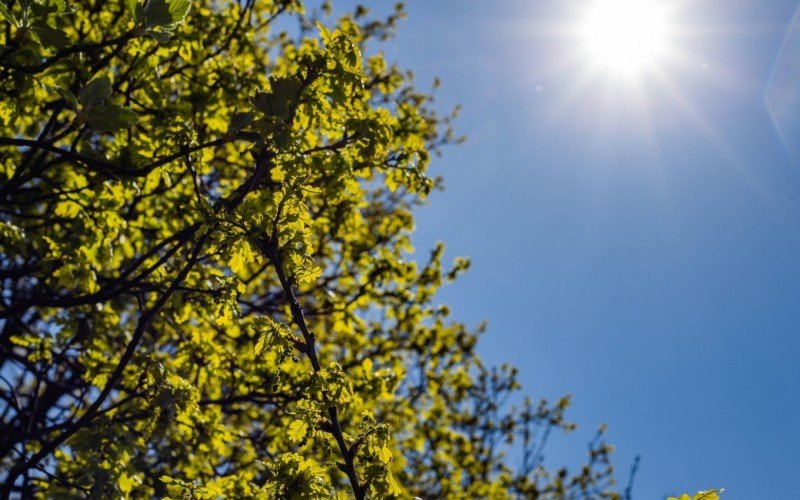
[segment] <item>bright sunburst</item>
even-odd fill
[[[669,13],[664,4],[658,0],[592,0],[584,14],[580,28],[580,34],[591,63],[621,76],[628,76],[640,73],[644,69],[656,63],[668,51],[671,35]]]

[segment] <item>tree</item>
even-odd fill
[[[450,319],[448,308],[435,300],[436,290],[469,267],[464,258],[445,266],[441,244],[417,263],[410,244],[414,210],[440,183],[425,174],[432,154],[457,140],[449,126],[454,115],[436,113],[431,96],[414,89],[412,75],[389,63],[374,46],[391,35],[404,9],[377,20],[363,6],[333,23],[327,3],[309,11],[297,0],[128,0],[122,1],[0,0],[0,279],[2,286],[0,321],[0,478],[5,496],[184,497],[190,498],[337,497],[614,497],[608,446],[598,434],[586,465],[575,474],[542,467],[542,447],[551,431],[572,429],[563,416],[569,399],[511,406],[508,399],[520,389],[513,367],[485,367],[474,351],[480,332]]]

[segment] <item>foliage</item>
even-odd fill
[[[85,0],[0,0],[0,323],[0,473],[5,495],[52,497],[314,498],[319,497],[613,497],[609,448],[600,437],[590,446],[588,463],[575,474],[542,467],[542,446],[552,431],[573,429],[563,416],[569,399],[510,407],[509,398],[519,389],[514,368],[486,368],[474,353],[480,331],[449,319],[449,309],[435,301],[436,290],[469,267],[465,259],[445,266],[442,245],[418,262],[412,249],[413,211],[440,183],[425,173],[433,152],[456,139],[449,128],[452,116],[435,113],[430,95],[414,90],[412,75],[389,63],[374,44],[390,36],[403,13],[402,5],[386,19],[375,19],[362,7],[334,21],[327,3],[308,11],[298,0]],[[505,455],[513,445],[523,464],[515,469]]]
[[[719,494],[723,490],[708,490],[696,493],[693,497],[687,494],[683,494],[678,497],[670,497],[666,500],[719,500],[720,498]]]

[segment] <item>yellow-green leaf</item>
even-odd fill
[[[297,442],[302,441],[305,437],[308,427],[308,426],[304,421],[300,420],[294,420],[289,426],[289,437],[292,441]]]
[[[391,461],[393,456],[391,450],[386,446],[382,446],[378,451],[378,458],[382,463],[387,464]]]

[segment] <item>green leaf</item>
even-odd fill
[[[343,54],[347,69],[351,71],[358,71],[361,67],[361,54],[358,47],[349,36],[341,32],[337,38],[337,43],[341,46],[341,50]]]
[[[89,82],[79,94],[78,101],[85,107],[103,102],[112,94],[112,87],[110,79],[105,75],[96,78]]]
[[[119,489],[124,493],[130,493],[136,485],[141,484],[141,480],[136,476],[132,475],[128,475],[127,473],[121,473],[118,480]]]
[[[141,10],[138,4],[138,0],[125,0],[125,4],[127,9],[131,15],[134,20],[138,22],[142,20],[140,18]]]
[[[253,326],[256,332],[256,338],[255,351],[257,356],[261,356],[266,352],[271,351],[275,352],[280,358],[290,352],[293,334],[290,328],[284,324],[273,320],[269,318],[263,317],[258,320]]]
[[[390,449],[386,446],[382,446],[378,451],[378,457],[381,462],[387,465],[392,459],[392,453]]]
[[[145,26],[149,28],[157,26],[165,26],[172,23],[172,18],[167,4],[165,0],[150,0],[146,5],[144,9],[145,21]]]
[[[161,45],[168,43],[173,36],[168,32],[160,32],[151,30],[147,30],[146,34],[155,40]]]
[[[106,105],[95,105],[87,112],[87,118],[90,125],[94,130],[101,131],[112,132],[132,126],[138,121],[137,115],[129,108],[114,104]]]
[[[300,420],[294,420],[289,426],[289,438],[294,442],[299,442],[303,440],[306,434],[308,429],[308,425],[304,421]]]
[[[66,100],[69,107],[73,109],[73,110],[77,110],[79,106],[78,100],[70,90],[65,88],[57,87],[56,90],[62,98]]]
[[[245,127],[252,123],[254,118],[254,114],[250,112],[244,113],[234,113],[231,118],[230,123],[226,135],[228,137],[233,137]]]
[[[34,2],[23,2],[24,9],[34,14],[30,17],[42,19],[51,14],[60,15],[66,10],[66,4],[65,0],[37,0]]]
[[[233,246],[229,263],[232,271],[236,274],[242,276],[247,270],[248,264],[254,260],[254,255],[249,245],[246,240],[240,238]]]
[[[719,492],[724,490],[708,490],[699,492],[695,495],[694,500],[720,500]]]
[[[1,17],[13,25],[17,26],[17,21],[15,17],[5,3],[4,0],[0,0],[0,17]]]
[[[60,217],[72,218],[78,215],[81,210],[81,206],[73,201],[67,200],[58,203],[55,208],[55,214]]]
[[[169,11],[172,17],[174,25],[183,22],[191,7],[191,0],[173,0],[169,2]]]
[[[45,24],[39,24],[31,28],[31,30],[43,46],[56,49],[62,49],[70,45],[70,39],[64,32],[53,28]]]
[[[272,107],[271,104],[272,95],[269,92],[257,91],[252,100],[254,107],[263,113],[268,115],[271,114]]]
[[[174,29],[178,25],[183,22],[191,7],[191,2],[188,0],[150,0],[144,8],[144,14],[145,26],[149,28],[158,26],[168,30]]]
[[[262,331],[259,335],[255,345],[255,352],[257,356],[261,356],[265,352],[267,351],[269,346],[272,335],[272,331]]]
[[[61,15],[65,12],[67,7],[66,2],[65,0],[52,0],[50,3],[55,6],[55,12],[57,15]]]
[[[289,114],[291,107],[296,99],[300,87],[300,83],[298,79],[294,77],[270,77],[271,92],[257,92],[253,99],[253,103],[256,108],[263,113],[268,116],[284,118]]]

